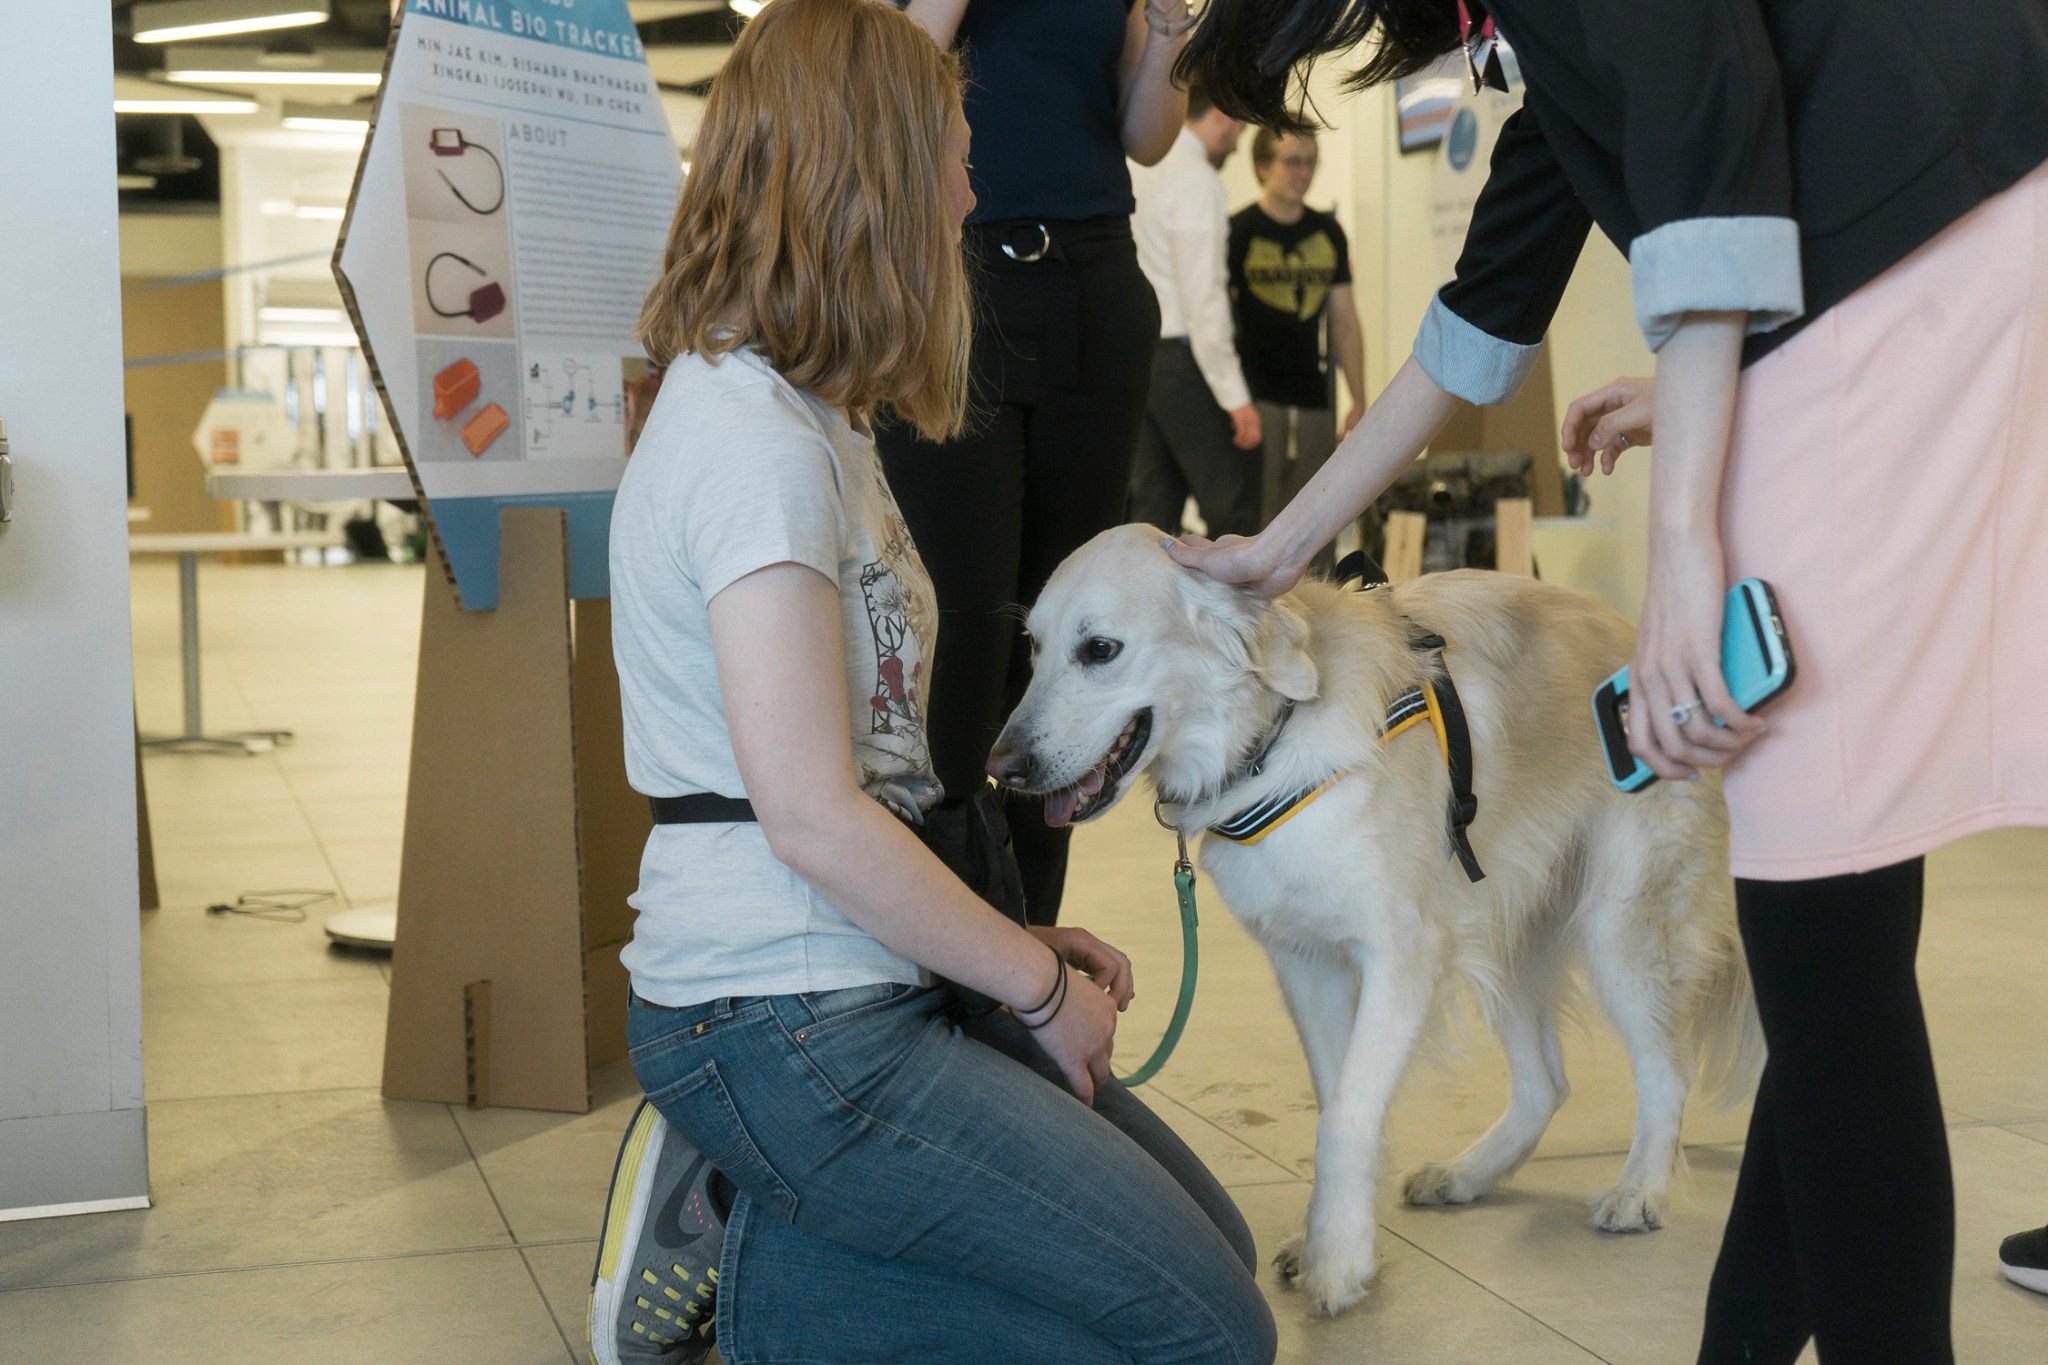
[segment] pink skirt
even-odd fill
[[[1787,881],[1869,870],[1915,857],[1961,835],[2003,825],[2048,825],[2048,166],[1974,210],[1743,374],[1721,513],[1730,578],[1761,577],[1775,588],[1796,656],[1796,683],[1766,711],[1772,729],[1727,772],[1733,873],[1744,878]]]

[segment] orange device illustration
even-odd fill
[[[448,418],[453,416],[478,397],[480,389],[480,375],[473,361],[464,357],[445,367],[434,376],[434,414],[436,418]]]
[[[493,402],[481,409],[462,429],[462,439],[465,446],[473,456],[478,457],[510,426],[509,418],[503,408]]]

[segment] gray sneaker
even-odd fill
[[[612,1181],[589,1304],[589,1338],[594,1365],[695,1365],[708,1359],[713,1348],[718,1269],[733,1188],[698,1151],[643,1099],[626,1131]]]

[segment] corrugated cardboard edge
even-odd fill
[[[439,566],[450,591],[460,600],[460,592],[422,484],[416,462],[388,392],[381,367],[369,339],[352,286],[341,268],[342,257],[354,220],[362,178],[369,159],[369,150],[381,120],[383,103],[390,86],[390,69],[399,42],[405,10],[401,4],[393,13],[381,80],[372,106],[371,115],[330,264],[330,269],[361,347],[369,374],[394,439],[398,445],[418,503],[418,514],[428,530],[429,541],[436,552],[431,557]]]

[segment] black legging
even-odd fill
[[[1769,1051],[1726,1232],[1710,1288],[1701,1365],[1791,1365],[1811,1337],[1825,1365],[1944,1365],[1954,1359],[1949,1337],[1955,1221],[1947,1138],[1915,973],[1923,900],[1924,861],[1917,859],[1875,872],[1798,882],[1737,881],[1740,925]]]
[[[967,245],[980,288],[974,361],[978,413],[969,434],[941,446],[922,441],[902,426],[885,426],[877,439],[889,482],[934,585],[941,620],[926,719],[935,768],[951,799],[967,798],[985,782],[984,766],[1003,722],[1029,680],[1029,653],[1015,608],[1029,605],[1059,562],[1096,533],[1122,522],[1158,326],[1157,299],[1139,267],[1127,220],[1075,223],[970,229]],[[1037,800],[1011,799],[1007,812],[1032,923],[1051,924],[1057,919],[1067,861],[1068,831],[1047,829]],[[1038,261],[1015,261],[999,250],[1006,242],[1023,257],[1044,250]]]

